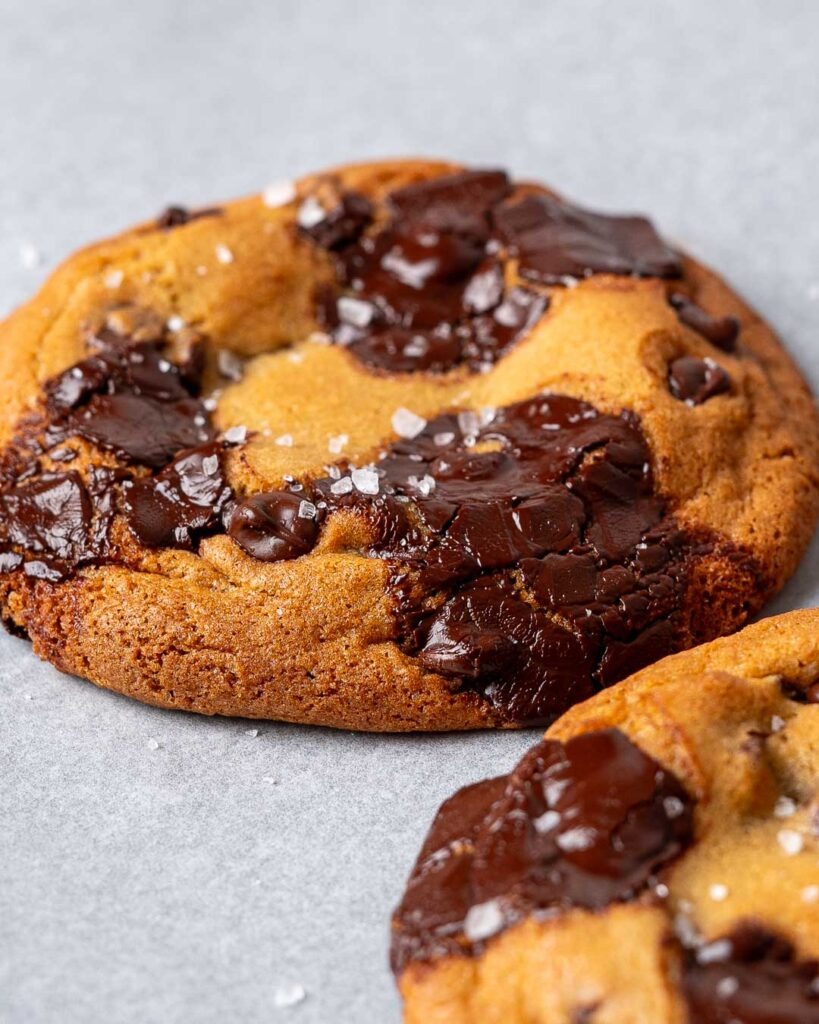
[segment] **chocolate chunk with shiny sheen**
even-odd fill
[[[729,950],[726,955],[712,958],[710,952],[714,945],[687,953],[682,982],[691,1024],[819,1024],[819,960],[799,960],[793,945],[787,940],[754,922],[740,926],[726,938]]]
[[[695,331],[715,346],[728,353],[734,352],[740,329],[740,322],[735,316],[713,317],[682,293],[672,293],[669,297],[669,302],[676,312],[681,322]]]
[[[114,475],[112,471],[103,468],[92,471],[88,484],[76,471],[61,473],[47,472],[0,493],[0,572],[9,572],[21,568],[30,576],[55,581],[66,577],[76,567],[93,562],[106,552],[108,530],[113,514],[113,496],[111,491]]]
[[[515,258],[521,276],[538,284],[558,284],[597,272],[677,277],[681,272],[679,260],[644,218],[603,216],[579,209],[550,195],[530,194],[513,201],[511,182],[503,171],[462,171],[405,186],[386,196],[387,221],[377,232],[365,231],[371,220],[368,210],[350,217],[347,207],[358,202],[354,193],[335,192],[322,182],[300,207],[298,222],[302,231],[334,254],[341,295],[323,291],[318,314],[334,339],[369,367],[394,372],[444,372],[462,364],[474,370],[486,370],[526,334],[548,307],[548,295],[521,285],[506,285],[507,257]]]
[[[222,475],[220,452],[226,446],[211,441],[213,433],[207,409],[197,396],[199,383],[195,360],[178,367],[165,358],[163,321],[144,310],[131,310],[128,316],[109,316],[108,321],[132,328],[143,341],[136,341],[107,324],[92,335],[93,353],[48,382],[44,389],[46,422],[42,438],[22,438],[19,449],[14,444],[6,454],[4,473],[6,487],[0,495],[0,573],[22,569],[26,574],[53,580],[65,579],[84,566],[117,560],[108,537],[115,512],[121,513],[136,536],[148,546],[191,547],[198,537],[221,526],[221,513],[233,496]],[[110,452],[134,468],[91,467],[83,472],[54,473],[44,469],[39,459],[44,456],[55,462],[72,461],[77,453],[66,441],[80,436]]]
[[[488,235],[490,228],[490,210],[511,193],[512,186],[505,172],[498,170],[465,171],[413,184],[394,191],[388,197],[387,204],[396,219],[419,223],[433,229],[482,235]]]
[[[225,445],[220,442],[212,442],[197,448],[181,452],[157,475],[137,479],[124,484],[120,510],[137,539],[149,547],[167,547],[192,548],[197,537],[220,522],[221,515],[234,494],[224,478],[222,458]]]
[[[166,208],[156,220],[157,228],[166,230],[185,225],[193,220],[208,216],[217,216],[223,211],[219,208],[205,208],[197,210],[192,210],[178,205],[174,205]]]
[[[203,404],[193,394],[196,385],[179,368],[164,357],[161,343],[150,342],[130,346],[104,336],[106,347],[52,379],[46,386],[46,401],[50,419],[49,437],[52,444],[61,438],[78,435],[130,461],[155,468],[163,467],[179,451],[208,441],[213,436]]]
[[[361,494],[350,481],[341,494],[335,477],[313,481],[307,492],[322,517],[341,507],[358,513],[370,524],[371,553],[390,561],[402,648],[458,688],[473,689],[485,696],[504,717],[517,722],[548,722],[575,703],[678,647],[678,621],[688,541],[675,527],[653,487],[647,444],[634,415],[607,416],[568,396],[549,395],[497,410],[443,415],[428,423],[415,438],[396,441],[374,466],[379,494]]]
[[[311,550],[318,536],[318,524],[315,507],[300,494],[287,491],[272,491],[250,496],[238,502],[232,512],[228,524],[228,533],[241,548],[256,559],[268,562],[294,558],[307,553]]]
[[[463,789],[443,805],[430,831],[393,920],[392,967],[398,974],[413,960],[429,961],[446,955],[479,953],[491,937],[531,914],[584,908],[594,910],[634,898],[693,841],[693,801],[678,780],[617,729],[610,729],[578,735],[565,743],[544,739],[528,752],[511,775]],[[492,909],[494,925],[489,934],[473,935],[470,921],[473,908]]]
[[[338,280],[344,291],[340,296],[326,295],[320,306],[320,314],[334,338],[368,366],[396,372],[422,371],[443,372],[462,363],[479,370],[487,367],[522,336],[547,308],[547,297],[521,287],[506,288],[502,266],[491,247],[491,209],[511,190],[507,177],[500,171],[470,171],[417,183],[391,193],[386,204],[392,219],[378,232],[353,238],[344,244],[324,242],[325,247],[334,248]]]
[[[569,278],[577,279],[600,273],[666,277],[677,277],[682,273],[678,255],[662,241],[649,221],[643,217],[602,215],[582,209],[550,195],[529,195],[499,207],[493,212],[498,232],[518,262],[519,273],[525,278],[542,284],[558,284]]]
[[[668,376],[669,388],[673,396],[691,406],[702,404],[711,398],[730,391],[731,382],[728,373],[710,358],[701,359],[693,356],[684,356],[676,359],[670,364]]]

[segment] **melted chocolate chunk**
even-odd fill
[[[584,210],[549,195],[529,195],[524,198],[497,208],[493,213],[500,236],[518,262],[519,273],[525,278],[541,284],[559,284],[568,278],[577,279],[600,273],[666,277],[680,277],[681,267],[677,254],[662,241],[649,221],[641,217],[607,216]]]
[[[303,555],[312,549],[318,537],[317,507],[296,493],[285,491],[273,491],[250,496],[237,503],[233,510],[228,523],[228,533],[242,549],[256,559],[267,562],[290,559]]]
[[[182,452],[156,476],[139,478],[124,485],[120,509],[136,537],[148,547],[175,547],[192,549],[196,539],[220,523],[222,514],[233,496],[224,476],[222,457],[226,445],[220,441]]]
[[[492,412],[446,414],[427,424],[414,439],[395,441],[374,466],[306,483],[295,491],[253,496],[237,504],[230,521],[229,534],[249,553],[266,561],[300,556],[311,548],[327,515],[340,508],[355,512],[370,525],[370,553],[390,562],[401,646],[429,669],[450,678],[453,689],[466,687],[483,694],[508,719],[518,722],[548,722],[576,702],[678,648],[677,621],[689,542],[676,528],[653,489],[647,445],[634,415],[605,416],[579,400],[552,394]]]
[[[669,302],[676,311],[681,322],[698,333],[716,347],[729,354],[735,351],[736,343],[740,330],[740,321],[734,316],[713,317],[682,293],[672,293],[669,297]]]
[[[163,466],[179,451],[209,441],[212,437],[208,416],[203,404],[191,394],[197,388],[180,368],[165,358],[161,342],[149,342],[127,345],[117,336],[105,334],[95,339],[105,347],[51,380],[46,387],[46,405],[49,418],[48,441],[51,446],[71,436],[80,436],[126,460],[155,468]]]
[[[684,356],[676,359],[670,364],[668,378],[669,388],[673,396],[691,406],[700,405],[711,398],[730,391],[731,381],[728,373],[710,358],[701,359],[691,356]]]
[[[750,924],[740,927],[719,944],[727,943],[727,953],[714,959],[710,954],[716,942],[705,948],[710,953],[706,958],[702,950],[688,952],[683,975],[683,988],[688,1004],[691,1024],[819,1024],[819,962],[812,960],[797,960],[792,943],[756,924]]]
[[[56,473],[46,472],[29,481],[7,489],[0,496],[0,572],[10,572],[21,568],[27,576],[55,581],[70,575],[74,568],[93,563],[108,551],[107,535],[114,512],[113,484],[116,478],[115,472],[105,469],[94,469],[87,482],[76,472]]]
[[[510,775],[463,789],[442,806],[427,838],[393,920],[392,967],[398,974],[413,960],[426,961],[447,955],[479,953],[485,941],[528,915],[580,907],[593,910],[636,897],[660,871],[683,852],[693,840],[693,802],[678,780],[616,729],[583,734],[564,743],[545,739],[532,748]]]
[[[548,307],[548,295],[528,287],[506,285],[506,256],[516,257],[520,275],[539,285],[563,283],[568,278],[600,272],[678,277],[681,271],[676,254],[663,243],[647,220],[637,217],[608,217],[583,211],[549,195],[529,195],[517,201],[508,200],[514,189],[505,173],[493,170],[463,172],[416,183],[394,191],[386,198],[387,223],[372,233],[373,212],[366,200],[324,181],[301,205],[297,219],[302,233],[333,253],[341,295],[326,291],[320,296],[319,315],[334,339],[368,366],[393,372],[444,372],[462,364],[474,370],[486,370],[531,329]]]
[[[386,201],[391,220],[376,234],[362,235],[365,224],[359,220],[359,235],[349,234],[341,245],[334,237],[329,248],[335,248],[336,268],[343,295],[326,295],[319,311],[337,343],[345,345],[366,365],[396,372],[422,371],[443,372],[463,363],[474,369],[486,368],[522,336],[546,309],[548,298],[523,287],[505,287],[503,265],[495,255],[491,235],[491,208],[508,194],[511,186],[503,172],[466,172],[408,186],[392,193]]]
[[[197,210],[192,210],[178,205],[174,205],[166,208],[155,221],[158,229],[166,230],[185,225],[192,221],[203,217],[220,215],[222,212],[221,208],[205,208]]]
[[[137,538],[149,546],[192,547],[197,538],[221,525],[221,516],[232,496],[222,473],[222,443],[214,442],[208,412],[198,397],[197,360],[189,359],[180,367],[165,359],[163,329],[150,316],[112,314],[108,320],[134,332],[129,337],[106,325],[91,336],[94,353],[48,382],[45,388],[45,427],[41,441],[29,440],[6,453],[3,475],[8,485],[0,495],[0,573],[22,569],[27,575],[58,581],[85,566],[117,559],[108,535],[115,513],[120,512]],[[133,467],[62,472],[43,470],[40,459],[46,456],[56,462],[76,459],[76,453],[65,441],[81,436]]]
[[[486,238],[490,231],[490,210],[510,194],[512,187],[506,173],[500,170],[465,171],[410,185],[394,191],[388,197],[388,205],[397,220],[424,225],[433,230],[455,232]]]

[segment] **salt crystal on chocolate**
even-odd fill
[[[486,902],[472,906],[467,913],[464,922],[464,933],[467,939],[472,942],[482,941],[496,934],[504,926],[504,917],[499,902],[494,899]]]
[[[378,473],[372,468],[367,467],[353,469],[351,472],[352,483],[360,493],[370,495],[374,495],[378,493],[380,484]]]
[[[403,407],[399,407],[392,415],[391,422],[393,429],[398,436],[407,439],[412,439],[422,432],[426,425],[427,421],[422,417]]]

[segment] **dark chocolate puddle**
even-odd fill
[[[511,774],[463,789],[441,807],[413,870],[402,903],[394,914],[391,965],[398,974],[412,961],[427,961],[454,954],[473,955],[481,953],[489,940],[530,915],[553,914],[576,908],[598,910],[613,903],[637,899],[693,841],[693,801],[678,780],[617,729],[582,734],[566,743],[545,739],[530,750]]]

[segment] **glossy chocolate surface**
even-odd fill
[[[691,1024],[819,1024],[819,961],[799,960],[791,943],[758,924],[751,923],[740,927],[724,939],[702,950],[688,952],[683,973],[683,990],[688,1003]],[[727,947],[720,955],[707,955],[718,945]]]
[[[0,571],[22,568],[25,575],[59,581],[85,566],[118,559],[109,535],[115,512],[121,514],[137,538],[148,546],[193,547],[196,538],[216,526],[232,494],[224,481],[222,461],[223,442],[215,442],[208,409],[200,399],[195,356],[186,365],[175,365],[165,355],[165,338],[149,317],[146,326],[135,319],[134,334],[149,338],[138,342],[107,327],[93,333],[90,343],[94,351],[85,359],[48,382],[45,389],[44,428],[41,442],[32,438],[6,453],[2,473],[6,485],[0,493]],[[71,441],[80,438],[116,458],[117,468],[96,467],[83,472],[71,467],[78,455]],[[42,471],[45,460],[67,466],[64,472]]]
[[[443,805],[427,838],[393,920],[392,967],[398,974],[412,961],[426,961],[448,955],[481,953],[485,942],[527,916],[579,908],[594,910],[637,896],[660,871],[684,851],[693,840],[693,802],[679,781],[618,730],[610,729],[576,736],[565,744],[547,739],[534,746],[510,775],[463,789]]]
[[[704,543],[681,534],[653,485],[648,445],[634,414],[604,415],[574,397],[547,395],[502,409],[442,414],[415,435],[390,444],[372,466],[354,468],[341,461],[324,479],[291,482],[263,495],[233,496],[223,471],[226,443],[216,438],[201,391],[203,345],[192,343],[185,358],[171,362],[168,327],[150,310],[116,309],[88,336],[89,354],[46,384],[41,426],[5,452],[0,500],[0,569],[65,578],[85,565],[122,560],[111,534],[116,514],[143,546],[195,549],[201,537],[224,531],[247,553],[263,562],[299,557],[311,551],[329,514],[349,509],[367,522],[371,541],[364,553],[388,561],[399,645],[456,690],[469,688],[489,700],[502,718],[516,722],[548,722],[574,703],[682,646],[680,619],[688,561]],[[460,364],[485,369],[522,336],[548,306],[547,284],[592,273],[677,274],[676,257],[642,218],[601,217],[547,195],[517,190],[501,171],[472,171],[413,184],[389,194],[379,210],[368,199],[324,181],[297,208],[297,230],[333,255],[340,293],[324,296],[323,304],[334,339],[380,371],[443,371]],[[725,373],[712,362],[683,357],[669,368],[669,388],[683,402],[702,402],[727,387]],[[99,450],[112,469],[85,470],[77,449],[85,444]],[[169,228],[218,211],[170,211],[162,225]],[[530,284],[509,284],[510,259]],[[688,307],[677,302],[679,316],[692,318]]]
[[[607,217],[582,210],[552,196],[534,193],[515,200],[513,183],[501,171],[466,171],[401,188],[387,197],[387,223],[373,231],[371,210],[352,193],[304,201],[300,223],[302,232],[333,253],[342,295],[325,295],[322,306],[325,323],[337,343],[347,346],[367,366],[393,372],[425,371],[442,372],[464,363],[472,369],[487,369],[524,335],[548,307],[548,294],[525,284],[508,285],[506,272],[510,259],[516,262],[520,276],[537,285],[552,285],[596,273],[677,276],[681,272],[678,259],[644,218]],[[355,206],[355,215],[345,214],[344,203]]]
[[[639,276],[676,277],[682,273],[678,255],[660,239],[650,221],[642,217],[602,215],[582,209],[552,195],[533,194],[499,207],[494,215],[500,237],[518,262],[518,268],[522,277],[541,284],[559,284],[568,279],[580,279],[596,273],[622,274]]]
[[[349,509],[365,518],[372,536],[370,552],[389,561],[400,626],[400,643],[429,669],[451,678],[454,689],[468,687],[484,695],[510,721],[547,722],[576,702],[675,649],[685,558],[692,545],[677,529],[653,490],[648,449],[635,416],[607,416],[575,398],[550,395],[497,410],[437,417],[414,438],[396,441],[368,471],[354,470],[306,483],[296,496],[280,495],[280,502],[309,498],[319,524],[335,509]],[[303,547],[280,547],[276,524],[270,528],[271,546],[267,550],[259,536],[266,523],[254,513],[257,496],[238,503],[233,522],[254,519],[252,537],[231,526],[231,536],[250,554],[270,560],[303,554]],[[304,540],[317,538],[313,520],[306,520]],[[286,514],[270,510],[268,520]]]

